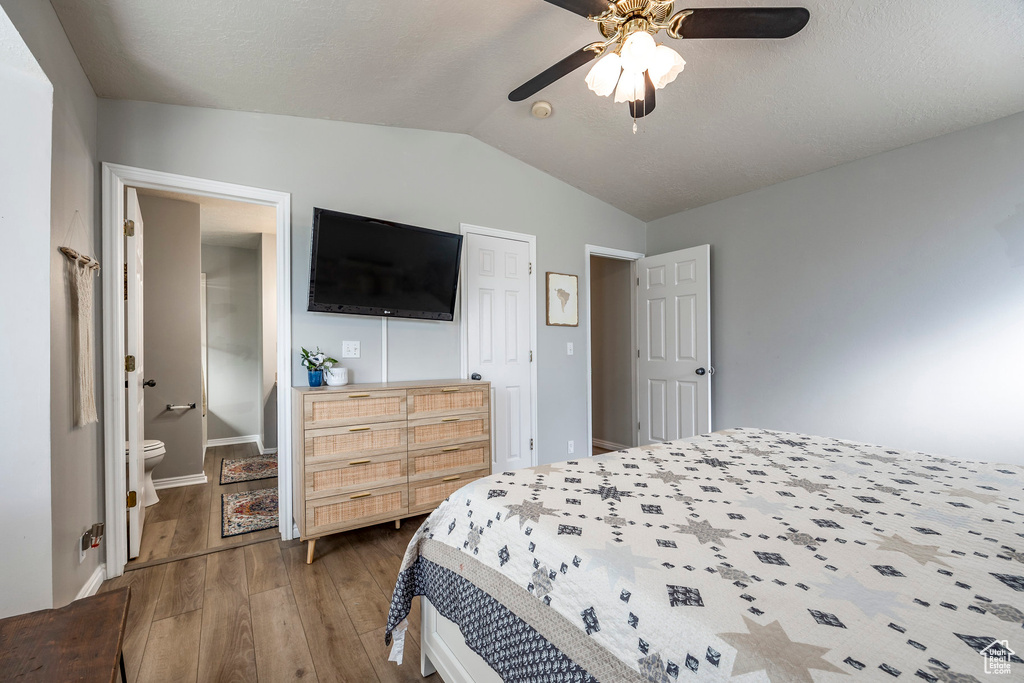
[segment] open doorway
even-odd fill
[[[104,282],[105,418],[107,433],[126,433],[128,449],[108,440],[105,450],[107,494],[108,578],[121,574],[132,556],[134,566],[246,544],[270,537],[291,538],[290,392],[276,390],[277,381],[290,386],[290,367],[286,352],[290,335],[289,274],[289,199],[288,194],[132,168],[103,164],[104,258],[124,268],[126,278]],[[275,509],[272,521],[236,518],[237,524],[227,523],[233,502],[249,513]],[[267,501],[250,500],[260,490]]]
[[[636,393],[636,334],[635,287],[636,275],[635,262],[642,254],[587,245],[584,283],[588,296],[588,403],[590,454],[595,455],[637,446],[638,420]]]
[[[276,215],[274,207],[178,192],[128,187],[138,197],[133,238],[125,237],[129,254],[136,239],[143,245],[127,283],[128,320],[138,315],[142,353],[137,355],[137,372],[143,372],[141,397],[126,386],[127,405],[143,407],[138,421],[128,412],[129,445],[134,421],[142,431],[144,478],[137,510],[129,515],[129,566],[176,558],[207,550],[262,541],[277,536],[276,271]],[[125,341],[130,347],[135,326],[128,322]]]

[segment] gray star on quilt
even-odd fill
[[[823,491],[832,489],[830,485],[811,481],[805,478],[786,481],[785,485],[789,487],[800,487],[812,493]]]
[[[769,516],[774,516],[787,509],[787,507],[783,502],[768,501],[761,495],[756,497],[748,497],[737,504],[743,507],[753,508]]]
[[[632,547],[626,544],[616,544],[606,541],[604,549],[588,549],[587,552],[590,556],[585,570],[589,573],[596,569],[604,569],[607,573],[610,589],[615,587],[618,580],[624,579],[633,584],[636,579],[635,570],[640,569],[658,569],[657,560],[653,558],[633,554]]]
[[[527,521],[539,522],[542,515],[555,516],[560,510],[548,508],[541,502],[525,500],[518,504],[513,504],[504,506],[510,511],[505,520],[510,519],[515,516],[519,516],[519,521],[521,529]]]
[[[688,480],[690,477],[686,475],[682,475],[668,471],[662,471],[654,473],[648,473],[648,478],[658,479],[667,484],[677,483],[681,481]]]
[[[873,589],[865,586],[852,576],[848,575],[842,578],[831,576],[827,577],[830,583],[826,584],[820,583],[812,584],[821,589],[821,597],[832,599],[848,601],[870,618],[874,618],[878,614],[882,614],[894,619],[900,619],[901,615],[895,610],[906,609],[907,605],[901,604],[898,593],[894,592]]]
[[[898,458],[890,456],[885,456],[873,454],[859,454],[865,459],[872,460],[885,463],[892,463],[897,462]]]
[[[1020,624],[1024,624],[1024,612],[1014,606],[1007,604],[998,604],[984,603],[978,602],[975,606],[984,610],[1003,621]]]
[[[688,505],[696,501],[690,496],[683,494],[675,494],[672,498],[677,501]]]
[[[790,532],[786,534],[786,538],[791,541],[795,545],[805,546],[808,545],[816,545],[816,538],[804,532]]]
[[[733,567],[728,567],[721,564],[716,567],[721,578],[731,581],[739,581],[747,583],[753,581],[747,573]]]
[[[637,659],[641,675],[650,683],[673,683],[667,674],[665,666],[659,653],[652,653],[638,660]]]
[[[527,484],[527,488],[536,491],[542,491],[554,488],[541,483],[535,482],[528,485]]]
[[[623,527],[627,525],[628,521],[621,517],[614,515],[607,515],[603,517],[604,523],[609,525],[613,527]]]
[[[922,565],[932,562],[947,567],[951,565],[937,558],[952,557],[938,551],[939,546],[915,544],[905,539],[898,534],[888,537],[875,533],[881,540],[877,541],[879,550],[897,552],[907,555]]]
[[[600,495],[602,501],[604,500],[613,499],[620,502],[622,497],[631,497],[633,494],[627,491],[622,491],[613,486],[600,485],[597,489],[585,489],[585,492],[589,494]]]
[[[677,533],[694,535],[701,545],[711,542],[724,545],[722,539],[739,540],[729,535],[733,529],[720,529],[713,527],[708,520],[703,520],[696,522],[691,518],[687,518],[687,525],[674,524]]]
[[[982,503],[991,503],[998,502],[1001,498],[1001,496],[992,494],[985,494],[980,492],[962,488],[946,490],[947,496],[962,497],[967,497]]]
[[[559,466],[564,463],[554,463],[542,465],[532,468],[535,473],[548,475],[556,473],[563,473],[564,469]]]

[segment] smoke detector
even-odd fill
[[[531,114],[536,118],[541,119],[545,119],[551,116],[553,112],[551,104],[546,101],[537,101],[532,104],[531,109]]]

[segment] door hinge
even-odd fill
[[[135,490],[131,490],[127,492],[126,501],[126,508],[129,509],[135,508],[137,505],[137,494]]]
[[[637,286],[641,285],[640,284],[640,278],[638,277],[637,276],[636,281]]]
[[[533,272],[533,266],[532,262],[529,263],[528,274],[532,274]]]
[[[637,354],[638,360],[641,356],[640,355],[640,351],[641,350],[637,349]]]
[[[124,236],[129,237],[133,237],[135,234],[135,225],[133,220],[127,219],[123,223],[124,232]]]
[[[534,440],[532,437],[530,440],[530,450],[532,451],[534,448]]]
[[[638,426],[637,428],[639,433],[641,430],[641,422],[638,421]]]
[[[532,364],[533,360],[533,353],[532,349],[529,353],[529,360]]]
[[[136,369],[136,360],[134,355],[125,355],[125,372],[134,372]]]

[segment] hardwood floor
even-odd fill
[[[280,537],[277,528],[226,538],[221,538],[221,494],[276,487],[277,478],[223,485],[219,484],[222,459],[227,458],[239,458],[259,455],[254,443],[236,445],[212,447],[207,450],[204,462],[204,470],[208,480],[207,484],[159,490],[160,502],[147,508],[139,557],[129,562],[126,567],[127,571],[207,553],[220,548],[240,547]]]
[[[390,649],[382,642],[390,599],[406,545],[426,516],[405,519],[399,531],[390,523],[319,539],[313,564],[305,564],[306,544],[273,540],[242,547],[224,549],[201,556],[141,568],[104,583],[102,591],[131,585],[132,597],[124,650],[128,680],[139,683],[236,681],[247,682],[309,681],[362,683],[423,680],[419,673],[419,600],[414,601],[402,667],[386,660]],[[426,680],[441,683],[436,674]]]

